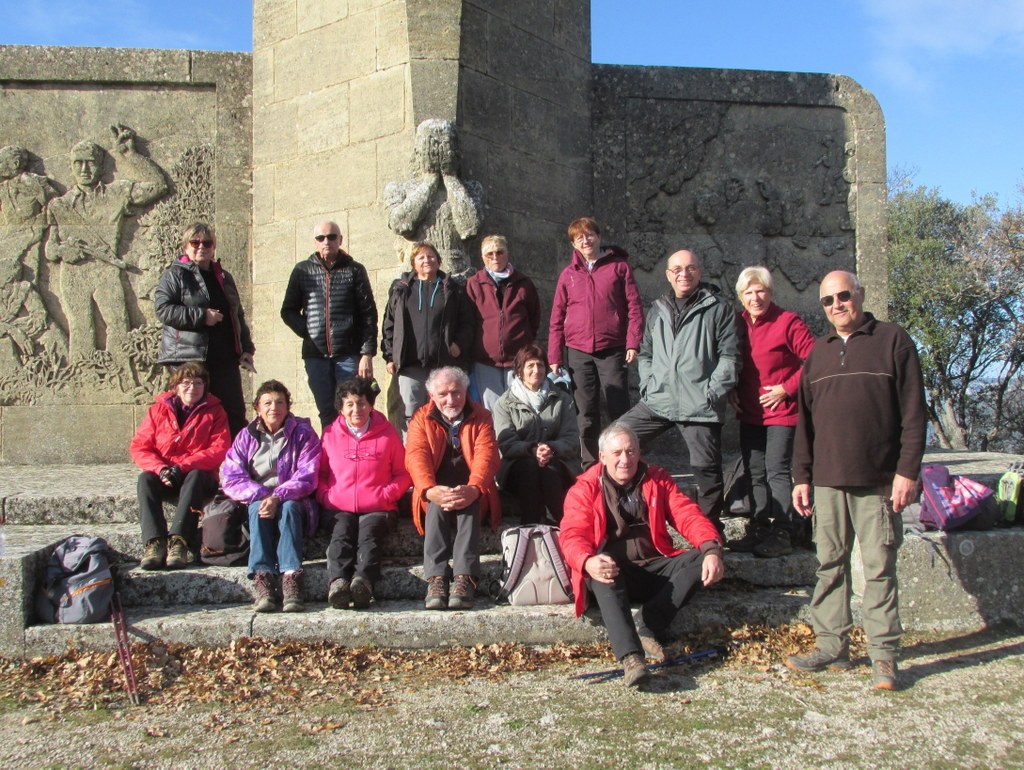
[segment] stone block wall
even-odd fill
[[[776,302],[799,313],[819,332],[826,324],[817,301],[817,286],[824,274],[833,269],[857,269],[866,286],[868,309],[884,318],[886,300],[884,123],[876,100],[848,77],[812,74],[598,65],[594,66],[593,115],[594,210],[607,229],[606,240],[619,243],[629,250],[647,302],[667,290],[663,269],[667,254],[685,247],[697,248],[705,259],[705,279],[718,284],[730,300],[741,268],[760,263],[774,271]]]
[[[22,147],[20,164],[18,151],[0,149],[0,303],[0,464],[126,461],[128,442],[148,405],[167,380],[163,368],[155,366],[160,329],[152,308],[152,291],[161,272],[179,253],[181,231],[198,218],[213,222],[218,231],[218,256],[235,277],[248,307],[250,295],[251,68],[248,54],[116,49],[0,46],[0,148]],[[97,144],[98,176],[77,193],[72,159],[83,153],[83,141]]]

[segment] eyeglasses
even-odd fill
[[[675,277],[683,273],[688,274],[694,274],[699,272],[700,268],[696,266],[691,266],[671,268],[666,271]]]
[[[201,389],[205,387],[205,384],[203,380],[183,380],[178,384],[180,388],[187,389],[191,388],[195,389]]]
[[[336,241],[339,237],[339,233],[329,233],[327,234],[318,234],[314,236],[315,241],[319,242],[323,242],[325,240],[332,242]]]
[[[824,296],[819,299],[824,308],[829,308],[837,301],[845,303],[850,301],[853,294],[850,290],[845,290],[832,295]]]
[[[194,249],[198,249],[200,246],[208,248],[212,248],[215,243],[213,239],[193,239],[188,241],[189,245],[193,247]]]

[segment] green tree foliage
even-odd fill
[[[940,447],[1021,451],[1020,443],[1022,425],[1007,425],[1007,418],[1019,419],[1024,349],[1024,213],[1020,205],[1000,210],[994,196],[981,197],[966,205],[943,198],[938,190],[911,186],[909,178],[890,182],[889,217],[890,318],[907,329],[919,346],[927,391],[930,422]]]

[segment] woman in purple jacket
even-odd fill
[[[268,612],[277,609],[276,576],[282,573],[281,590],[284,612],[303,611],[301,577],[304,534],[313,532],[318,522],[318,508],[313,495],[316,490],[322,446],[308,419],[296,417],[290,413],[291,399],[289,390],[275,379],[260,385],[254,400],[257,417],[237,435],[221,467],[221,489],[231,498],[248,506],[250,529],[249,577],[255,581],[255,611]]]

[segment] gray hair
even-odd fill
[[[508,244],[505,236],[498,234],[496,234],[485,236],[481,242],[481,253],[487,250],[488,245],[492,245],[496,248],[508,251]]]
[[[742,298],[742,294],[750,285],[758,284],[773,292],[773,279],[769,270],[762,266],[750,266],[741,271],[737,280],[735,288],[738,297]]]
[[[621,421],[614,421],[599,434],[598,445],[599,452],[603,452],[606,444],[613,437],[619,435],[626,435],[631,438],[635,446],[639,449],[639,440],[637,435],[634,430],[625,423]]]
[[[468,390],[469,384],[469,376],[464,370],[456,366],[446,366],[432,370],[427,379],[425,386],[429,394],[433,394],[435,385],[442,382],[457,381],[464,390]]]

